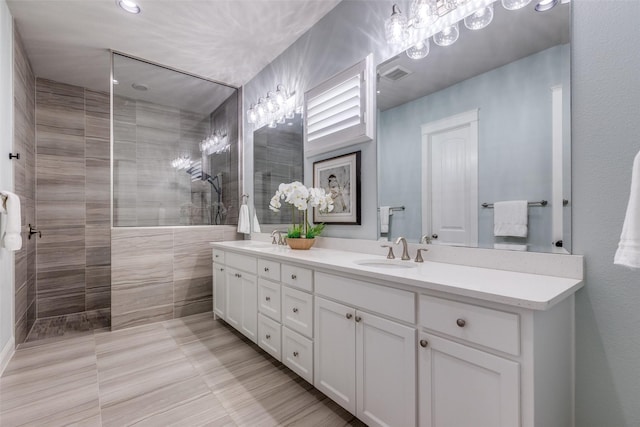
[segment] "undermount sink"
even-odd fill
[[[403,261],[392,259],[366,259],[354,261],[355,264],[365,267],[379,268],[388,269],[403,269],[416,268],[417,266],[416,264],[410,261]]]

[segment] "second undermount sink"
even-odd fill
[[[418,266],[416,264],[410,261],[404,261],[392,259],[364,259],[360,260],[354,261],[355,264],[365,267],[379,268],[386,269],[406,269],[415,268]]]

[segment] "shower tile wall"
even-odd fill
[[[114,226],[196,225],[208,224],[210,189],[209,183],[201,181],[192,182],[190,175],[183,170],[179,171],[170,166],[171,161],[183,153],[190,153],[192,158],[196,158],[199,142],[209,134],[209,120],[208,116],[144,101],[115,97],[114,105]]]
[[[118,329],[212,311],[212,262],[209,241],[237,240],[236,226],[213,226],[207,227],[143,228],[129,228],[121,227],[112,229],[112,296],[111,319],[112,330]]]
[[[27,58],[21,38],[18,32],[14,32],[14,151],[20,154],[20,160],[14,160],[14,175],[15,191],[21,200],[22,225],[35,224],[35,78],[30,64]],[[15,252],[15,335],[16,345],[24,341],[36,318],[36,239],[27,239],[27,233],[22,233],[23,245],[20,251]]]
[[[100,309],[109,309],[110,302],[109,150],[109,98],[108,94],[38,78],[36,84],[36,213],[38,227],[43,233],[37,244],[37,317],[41,318]]]

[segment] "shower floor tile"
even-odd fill
[[[96,310],[87,312],[37,319],[34,324],[25,341],[19,348],[24,348],[26,343],[34,343],[38,341],[55,339],[73,337],[92,334],[94,330],[104,330],[110,328],[110,314],[109,310]]]

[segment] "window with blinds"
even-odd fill
[[[372,102],[373,79],[368,77],[372,69],[372,55],[369,55],[366,59],[333,77],[305,93],[305,153],[307,157],[333,150],[346,146],[372,139],[373,125],[373,119],[369,117],[373,111]]]

